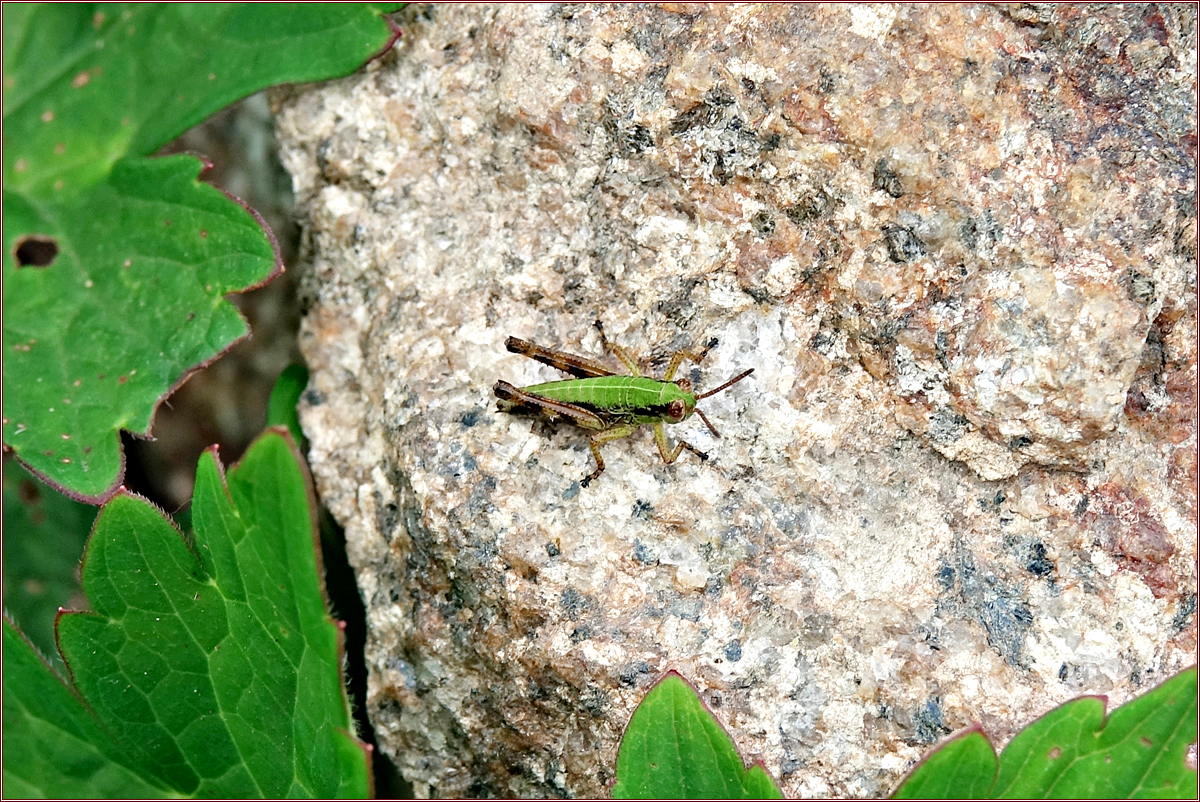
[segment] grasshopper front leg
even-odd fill
[[[666,464],[672,464],[685,448],[693,453],[703,461],[708,461],[708,454],[696,448],[686,441],[680,440],[673,450],[669,448],[663,424],[654,424],[654,437],[661,456]]]
[[[596,433],[590,438],[589,445],[598,467],[581,481],[581,486],[586,487],[604,471],[605,464],[599,449],[601,445],[633,434],[640,426],[633,424],[623,424]]]
[[[675,352],[670,361],[663,377],[663,381],[673,381],[675,374],[685,358],[689,359],[694,363],[699,364],[705,357],[710,350],[717,345],[719,341],[715,337],[708,342],[703,350],[697,353],[681,349]]]
[[[597,320],[593,323],[600,335],[603,347],[607,350],[611,351],[625,365],[631,376],[641,376],[642,374],[638,363],[626,349],[608,339],[601,320]]]

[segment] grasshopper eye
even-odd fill
[[[675,384],[683,391],[686,393],[693,393],[693,386],[691,380],[683,377],[679,379],[675,380]]]
[[[676,399],[669,402],[667,409],[667,417],[672,422],[678,422],[684,419],[686,412],[686,407],[685,402],[681,399]]]

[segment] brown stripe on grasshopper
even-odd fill
[[[615,375],[612,370],[594,361],[564,352],[545,348],[525,340],[510,336],[504,342],[508,351],[526,356],[580,378],[590,378]]]

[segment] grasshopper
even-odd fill
[[[718,341],[714,337],[700,353],[683,350],[674,352],[662,379],[641,376],[637,362],[621,347],[607,340],[601,323],[596,321],[604,346],[616,355],[629,371],[629,375],[619,375],[598,362],[553,349],[545,348],[515,337],[507,337],[505,344],[507,351],[524,355],[568,373],[576,378],[519,388],[500,379],[492,388],[499,399],[498,410],[503,412],[541,414],[552,422],[565,421],[591,431],[590,448],[598,467],[580,482],[585,488],[606,469],[599,446],[632,434],[643,426],[652,426],[657,447],[665,464],[672,464],[685,448],[704,461],[708,455],[685,441],[679,441],[673,450],[668,445],[663,423],[680,423],[696,413],[716,438],[721,436],[705,415],[695,406],[699,400],[719,393],[750,375],[754,369],[746,370],[713,390],[696,395],[690,379],[674,377],[685,358],[698,364]]]

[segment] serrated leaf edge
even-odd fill
[[[219,477],[221,489],[232,506],[233,500],[228,481],[228,473],[239,469],[250,452],[259,441],[273,434],[283,438],[293,459],[301,474],[310,513],[310,542],[314,552],[318,586],[326,612],[326,621],[334,626],[336,634],[339,682],[348,720],[354,722],[344,669],[345,663],[345,622],[330,614],[330,602],[324,580],[324,569],[317,514],[319,507],[311,472],[291,434],[285,426],[273,426],[265,429],[247,448],[243,458],[226,469],[219,457],[219,446],[214,444],[205,449],[200,458],[211,456]],[[68,678],[64,678],[55,671],[44,657],[4,611],[3,617],[26,642],[30,644],[34,652],[50,671],[80,702],[104,733],[117,741],[76,687],[74,670],[59,644],[59,621],[66,615],[93,616],[107,620],[108,616],[94,611],[69,609],[60,607],[54,622],[55,645],[68,671]],[[163,509],[152,501],[123,487],[118,487],[104,504],[121,494],[148,504],[177,534],[201,567],[203,562],[192,540]],[[374,746],[366,742],[353,729],[337,728],[356,744],[363,755],[368,786],[368,798],[374,798],[375,791],[373,766]],[[88,535],[81,564],[87,560],[96,526],[100,518],[98,514]]]
[[[99,494],[91,495],[78,492],[53,480],[24,461],[5,442],[3,451],[12,453],[21,465],[49,487],[76,501],[96,506],[101,506],[111,500],[123,487],[127,461],[124,445],[120,440],[120,432],[124,431],[139,439],[152,439],[154,424],[161,406],[195,374],[210,366],[252,335],[249,322],[239,309],[234,310],[245,325],[246,333],[232,341],[228,345],[205,360],[184,370],[177,380],[158,397],[153,404],[147,427],[143,432],[121,428],[117,430],[119,465],[116,477],[111,485]],[[274,266],[271,272],[258,282],[241,288],[226,295],[238,295],[261,288],[286,271],[277,237],[260,213],[237,196],[214,184],[209,184],[215,189],[246,211],[258,225],[270,245]],[[199,161],[200,167],[194,179],[196,183],[203,183],[201,177],[213,167],[213,163],[201,153],[187,153]]]

